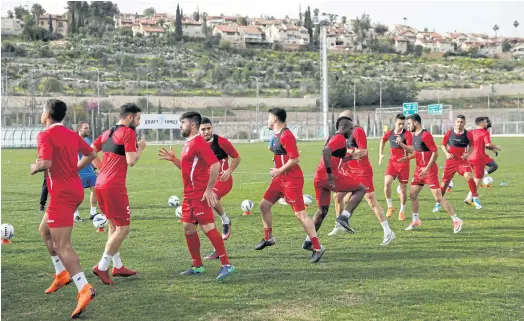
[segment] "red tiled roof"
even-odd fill
[[[237,28],[235,27],[231,27],[227,25],[219,25],[215,27],[222,32],[231,33],[235,33],[237,32]]]
[[[254,26],[242,26],[240,27],[239,27],[243,32],[247,33],[258,34],[262,34],[262,32],[258,27]]]
[[[227,21],[237,21],[237,17],[235,16],[223,16],[222,18]]]
[[[187,21],[182,21],[182,25],[202,25],[202,23],[197,21],[191,20],[185,20]]]
[[[143,28],[144,32],[155,33],[164,33],[164,29],[160,27],[145,27]]]

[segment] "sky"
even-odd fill
[[[162,1],[156,2],[136,0],[116,1],[121,12],[131,13],[140,12],[153,5],[157,12],[175,13],[178,2],[185,14],[196,11],[198,6],[200,12],[206,12],[210,15],[234,15],[238,14],[252,16],[268,15],[282,18],[288,15],[293,18],[298,18],[299,7],[301,4],[303,12],[309,4],[312,10],[319,7],[321,13],[332,13],[345,16],[349,19],[359,16],[364,12],[368,13],[372,21],[388,25],[397,24],[403,24],[403,17],[407,18],[407,24],[421,30],[428,28],[431,32],[434,28],[437,32],[454,31],[484,33],[494,36],[493,27],[496,23],[500,27],[498,34],[504,36],[511,37],[515,36],[524,37],[524,1],[324,1],[312,0],[308,1],[280,0],[218,0]],[[59,14],[65,12],[66,1],[42,0],[36,2],[40,3],[48,12]],[[6,16],[7,11],[20,4],[29,6],[36,1],[16,0],[1,0],[1,16]],[[519,21],[520,25],[516,30],[512,25],[515,20]]]

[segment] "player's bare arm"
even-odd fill
[[[381,138],[379,148],[379,163],[377,164],[381,165],[382,162],[384,157],[384,151],[385,143]]]
[[[427,174],[435,162],[438,157],[438,150],[435,150],[435,152],[432,152],[430,159],[426,167],[421,171],[419,176],[420,178],[424,178]]]
[[[490,150],[495,151],[500,151],[501,149],[501,147],[497,145],[491,144],[493,143],[487,143],[485,147]]]
[[[406,151],[406,152],[411,154],[414,153],[415,150],[413,146],[409,146],[405,144],[402,141],[402,139],[399,135],[396,140],[397,144]]]
[[[447,145],[441,145],[441,149],[442,149],[446,157],[446,159],[451,159],[455,157],[450,153],[449,153]]]
[[[138,161],[143,151],[146,147],[147,143],[146,145],[145,137],[141,137],[143,138],[137,143],[138,147],[136,152],[126,152],[126,158],[127,164],[131,167],[132,167],[137,164]]]
[[[204,193],[202,200],[204,200],[205,199],[210,207],[214,207],[217,203],[217,198],[215,194],[213,192],[213,188],[215,185],[218,178],[219,170],[220,170],[220,166],[219,162],[216,162],[210,166],[209,171],[210,174],[208,184]]]
[[[102,162],[99,157],[98,154],[99,151],[97,149],[93,143],[91,146],[91,147],[95,153],[96,156],[92,162],[92,165],[96,168],[100,170],[102,166]]]
[[[79,171],[87,166],[92,163],[97,156],[96,152],[93,150],[92,152],[87,155],[85,155],[78,161],[77,166]]]
[[[163,147],[160,149],[158,151],[159,160],[164,160],[171,161],[177,168],[181,169],[181,164],[180,159],[177,158],[173,150],[173,148],[171,145],[169,151]]]
[[[240,163],[241,159],[239,155],[238,157],[234,158],[232,158],[232,161],[230,167],[226,170],[224,171],[220,177],[220,181],[224,182],[228,180],[231,176],[232,172],[237,168]]]
[[[335,190],[335,186],[334,175],[333,177],[331,166],[332,166],[331,161],[332,154],[332,150],[329,146],[325,146],[323,150],[323,157],[322,157],[326,170],[329,184],[332,189]]]
[[[291,158],[280,168],[271,168],[270,171],[270,176],[273,178],[278,176],[289,171],[292,167],[296,166],[299,162],[299,157],[295,158]]]
[[[52,161],[50,160],[39,160],[37,159],[35,164],[32,164],[30,168],[30,174],[33,175],[40,172],[48,170],[52,165]]]

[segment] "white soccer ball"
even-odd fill
[[[397,187],[397,190],[396,190],[399,195],[401,192],[401,188],[399,184]]]
[[[14,235],[14,228],[12,225],[8,224],[2,224],[1,227],[1,239],[3,240],[7,240],[11,239]]]
[[[486,185],[491,185],[493,182],[494,181],[492,177],[491,176],[487,176],[483,178],[483,184]]]
[[[102,228],[106,227],[108,223],[106,216],[103,214],[97,214],[93,219],[93,223],[94,227],[99,229]]]
[[[280,205],[288,205],[285,199],[286,198],[280,198],[278,202],[279,202]]]
[[[182,206],[178,206],[176,209],[176,216],[179,218],[183,217],[182,216]]]
[[[308,206],[312,204],[312,198],[308,195],[303,195],[303,199],[305,206]]]
[[[244,200],[241,204],[241,209],[245,212],[251,212],[254,206],[254,203],[250,200]]]
[[[174,196],[172,196],[168,199],[168,203],[170,207],[178,207],[180,205],[180,201],[178,197],[173,195]]]
[[[454,184],[451,180],[448,185],[448,188],[451,189],[454,187]]]
[[[313,196],[309,194],[303,194],[305,195],[303,196],[309,198],[312,202],[313,200]]]

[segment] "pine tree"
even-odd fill
[[[182,22],[182,18],[181,11],[178,4],[177,3],[176,16],[175,33],[176,39],[177,41],[181,41],[183,37]]]
[[[49,33],[53,33],[52,19],[52,15],[50,14],[49,13],[48,26]]]

